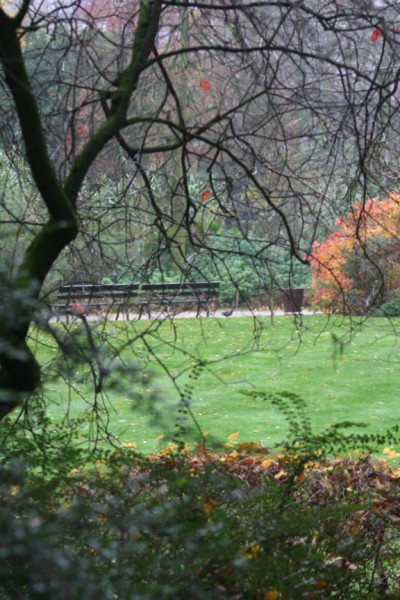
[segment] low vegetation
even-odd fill
[[[256,443],[243,443],[222,452],[213,452],[201,445],[189,452],[183,441],[147,458],[129,449],[104,449],[90,453],[71,441],[62,427],[54,426],[42,409],[31,415],[37,437],[27,436],[23,423],[2,422],[1,504],[0,577],[1,598],[24,600],[65,597],[77,599],[146,599],[193,598],[274,600],[308,598],[378,599],[398,597],[399,558],[397,529],[400,512],[398,493],[398,471],[383,463],[373,463],[362,448],[375,441],[391,443],[395,432],[379,440],[346,434],[339,427],[314,435],[302,400],[295,395],[281,394],[273,400],[288,422],[290,439],[280,453],[274,454]],[[352,456],[332,458],[333,453],[345,454],[353,448]]]

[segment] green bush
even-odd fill
[[[276,246],[272,246],[258,239],[244,239],[239,231],[232,229],[222,235],[209,237],[206,249],[201,250],[191,261],[188,276],[192,279],[220,280],[220,304],[231,304],[238,299],[240,305],[250,302],[252,298],[269,295],[278,288],[301,287],[307,284],[310,276],[309,268],[292,259],[288,250]]]
[[[400,317],[400,298],[393,298],[380,306],[375,312],[375,316],[392,317]]]

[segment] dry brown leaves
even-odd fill
[[[374,514],[387,517],[393,522],[400,522],[400,496],[399,491],[400,469],[391,467],[387,461],[374,461],[366,454],[358,451],[345,457],[322,458],[318,460],[318,454],[311,460],[300,452],[270,454],[267,449],[257,444],[251,442],[238,444],[228,452],[213,452],[202,446],[198,446],[194,452],[184,450],[184,459],[187,469],[192,473],[200,472],[212,466],[224,473],[234,476],[250,487],[260,486],[266,479],[283,484],[293,485],[293,492],[295,496],[310,503],[325,504],[336,502],[351,495],[353,501],[369,499],[370,509]],[[151,460],[170,469],[174,468],[178,463],[176,447],[171,446],[152,456]]]

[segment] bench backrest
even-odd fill
[[[97,298],[108,298],[117,299],[135,297],[146,297],[150,299],[154,297],[189,296],[194,298],[206,295],[208,298],[217,297],[219,288],[220,281],[202,281],[200,282],[149,283],[113,284],[101,284],[83,283],[65,284],[59,287],[57,299],[59,301],[63,300],[67,301]]]

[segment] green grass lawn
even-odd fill
[[[308,316],[294,322],[291,316],[275,317],[273,325],[269,318],[199,319],[167,321],[162,324],[143,322],[96,324],[98,337],[102,336],[114,350],[123,346],[121,355],[125,367],[141,364],[141,370],[129,378],[119,374],[110,380],[104,406],[99,403],[99,414],[104,423],[123,443],[135,443],[139,451],[153,451],[165,445],[175,435],[177,423],[184,428],[188,440],[201,442],[200,430],[205,434],[210,444],[255,441],[273,448],[287,437],[287,427],[282,415],[267,402],[249,397],[244,392],[253,390],[272,394],[284,391],[295,392],[307,402],[309,415],[315,432],[340,421],[356,421],[364,424],[360,430],[369,433],[383,433],[387,428],[400,423],[398,384],[400,349],[398,342],[399,320],[369,319],[360,328],[358,321],[335,317]],[[76,380],[75,389],[68,391],[61,380],[48,382],[46,392],[55,402],[49,409],[53,418],[59,419],[69,405],[74,416],[93,405],[93,394],[86,380],[87,372],[79,361],[72,368]],[[40,346],[39,355],[45,363],[54,351],[50,344],[46,349]],[[181,393],[188,401],[195,422],[182,410]],[[200,363],[204,366],[193,375],[193,368]],[[92,426],[82,424],[82,434]],[[141,336],[146,328],[150,329],[142,342]]]

